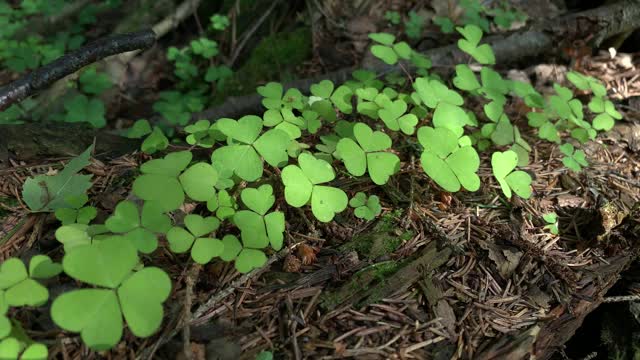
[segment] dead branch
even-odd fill
[[[112,55],[138,49],[151,47],[155,42],[155,33],[151,30],[144,30],[139,32],[116,35],[97,40],[82,47],[26,75],[4,87],[0,88],[0,111],[4,110],[11,105],[24,99],[43,89],[58,80],[77,71],[85,66]]]

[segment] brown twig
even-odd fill
[[[97,40],[61,57],[53,62],[42,67],[1,88],[0,89],[0,111],[4,110],[13,104],[19,102],[56,81],[79,70],[85,66],[112,55],[139,49],[150,48],[155,42],[155,33],[151,30],[144,30],[139,32],[116,35]]]

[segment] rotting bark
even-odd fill
[[[596,48],[607,38],[640,27],[640,0],[626,0],[599,8],[548,20],[539,24],[535,24],[527,29],[506,35],[499,35],[488,37],[486,42],[490,44],[494,51],[497,64],[504,65],[520,61],[527,58],[559,50],[563,47],[573,45],[574,40],[582,40],[590,38],[589,45]],[[246,96],[230,97],[222,104],[193,115],[192,120],[207,119],[214,120],[225,117],[235,118],[252,113],[260,112],[262,96],[255,94]],[[468,55],[460,51],[455,44],[426,51],[424,55],[430,58],[435,66],[451,66],[461,63],[466,63]],[[296,88],[306,93],[311,85],[325,79],[340,83],[349,79],[354,68],[347,68],[314,78],[298,80],[284,84],[285,89]],[[380,74],[398,70],[399,66],[390,66],[380,63],[370,69]]]
[[[4,110],[13,104],[19,102],[50,85],[54,82],[77,71],[83,67],[109,56],[139,49],[151,47],[155,42],[155,33],[151,30],[144,30],[138,32],[111,36],[95,41],[84,46],[79,49],[67,54],[5,86],[0,89],[0,111]]]
[[[0,127],[0,169],[10,167],[9,157],[24,161],[42,160],[42,158],[75,156],[79,154],[95,141],[96,146],[95,157],[102,158],[102,157],[111,158],[133,152],[138,149],[141,143],[141,139],[130,139],[93,128],[87,124],[53,123],[41,124],[30,123],[19,125],[4,125]]]

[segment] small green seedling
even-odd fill
[[[415,127],[418,123],[418,119],[416,115],[411,113],[406,114],[407,108],[408,107],[406,102],[400,99],[388,103],[383,108],[378,111],[378,115],[389,129],[393,131],[402,131],[404,134],[411,135],[415,132]]]
[[[222,31],[226,29],[229,25],[230,24],[229,19],[227,16],[219,14],[213,14],[210,18],[211,28],[215,30]]]
[[[512,195],[512,191],[522,198],[527,199],[531,196],[532,192],[531,186],[532,178],[528,173],[519,170],[514,171],[518,163],[518,154],[510,149],[504,152],[494,152],[491,159],[492,168],[494,176],[500,185],[502,190],[506,197],[510,199]]]
[[[391,138],[382,132],[378,131],[374,131],[367,125],[363,123],[356,123],[354,127],[354,135],[357,142],[349,138],[343,138],[337,143],[336,151],[350,173],[355,176],[362,176],[367,170],[373,182],[379,185],[386,184],[389,178],[398,171],[400,164],[400,159],[394,154],[386,151],[391,147],[392,143]]]
[[[107,74],[103,73],[98,73],[95,67],[91,66],[87,70],[83,71],[78,80],[82,91],[87,94],[95,95],[99,95],[113,86],[110,78]]]
[[[218,46],[217,42],[206,38],[199,38],[199,39],[191,41],[190,46],[193,53],[201,56],[206,59],[211,58],[215,56],[219,53]]]
[[[169,140],[164,133],[160,128],[156,126],[153,130],[145,139],[141,145],[141,150],[148,154],[153,154],[159,151],[165,150],[168,146]]]
[[[288,204],[295,207],[300,207],[305,205],[311,200],[312,212],[317,219],[322,222],[329,222],[334,218],[335,214],[341,212],[346,209],[348,202],[348,198],[346,194],[343,190],[333,187],[320,185],[331,181],[336,177],[334,171],[330,164],[323,160],[317,159],[312,154],[302,153],[298,158],[298,165],[289,165],[284,168],[281,175],[285,188],[285,198]]]
[[[374,195],[367,197],[364,192],[358,192],[349,202],[349,206],[355,209],[354,213],[356,217],[370,221],[374,219],[381,213],[382,208],[378,196]]]
[[[216,217],[221,221],[231,217],[236,213],[237,205],[233,197],[231,197],[227,191],[223,189],[221,189],[216,196],[212,197],[207,203],[208,210],[212,212],[216,211]]]
[[[369,34],[369,38],[376,42],[377,44],[372,46],[371,49],[372,54],[386,63],[390,65],[397,63],[399,59],[409,60],[413,51],[407,43],[403,41],[395,43],[395,36],[387,33],[373,33]]]
[[[550,212],[552,213],[543,214],[542,216],[544,220],[547,224],[544,228],[549,230],[552,234],[557,235],[559,234],[558,223],[558,217],[556,213],[554,212]]]
[[[384,18],[391,23],[391,24],[396,25],[400,24],[401,18],[401,14],[396,11],[386,11],[384,15]]]
[[[447,128],[441,128],[421,127],[418,131],[418,139],[424,148],[421,158],[421,163],[426,174],[445,190],[451,192],[457,192],[462,187],[470,191],[475,191],[479,189],[480,185],[480,179],[476,173],[480,164],[480,159],[475,149],[471,146],[460,146],[458,136]]]
[[[291,140],[287,133],[278,129],[271,129],[260,135],[263,127],[263,120],[256,116],[250,115],[243,117],[237,121],[225,118],[218,120],[216,124],[218,129],[232,140],[232,144],[216,149],[212,155],[212,162],[221,164],[223,168],[231,170],[240,178],[247,181],[254,181],[260,178],[263,172],[263,159],[272,166],[277,167],[281,166],[288,161],[287,149]]]
[[[130,201],[121,201],[116,207],[113,213],[105,222],[106,228],[113,233],[120,234],[129,240],[136,248],[139,251],[147,254],[153,252],[157,247],[157,238],[156,233],[165,234],[171,227],[171,219],[166,215],[152,202],[147,202],[142,206],[142,210],[140,215],[137,205]]]
[[[40,306],[46,303],[49,297],[48,289],[35,280],[48,279],[57,275],[62,271],[62,266],[52,261],[48,256],[42,255],[36,255],[30,260],[28,272],[23,262],[19,259],[15,258],[11,258],[3,262],[0,268],[0,288],[3,292],[3,301],[9,306]]]
[[[588,166],[585,154],[583,150],[575,149],[573,145],[569,143],[565,143],[559,147],[561,152],[565,155],[562,160],[562,163],[568,168],[576,172],[581,172],[582,168]]]
[[[418,39],[421,37],[423,28],[425,22],[424,18],[414,11],[413,10],[408,13],[408,19],[405,23],[405,32],[407,36],[411,39]]]
[[[490,45],[486,44],[478,46],[483,34],[482,29],[475,25],[468,25],[463,28],[458,26],[456,29],[465,38],[458,41],[458,47],[463,51],[470,55],[481,64],[495,64],[495,56]]]
[[[184,219],[185,228],[177,226],[172,227],[167,233],[167,239],[169,243],[171,251],[177,253],[183,253],[191,250],[191,256],[196,263],[205,264],[215,257],[220,255],[223,251],[224,247],[223,243],[218,239],[207,236],[218,229],[220,225],[220,221],[214,217],[203,217],[199,215],[189,214]]]
[[[266,214],[275,202],[275,197],[273,194],[273,189],[271,185],[266,184],[256,188],[245,188],[241,193],[241,197],[242,201],[249,210],[242,210],[235,213],[233,219],[235,224],[241,231],[242,244],[244,248],[261,249],[266,247],[270,244],[274,250],[280,250],[283,245],[285,225],[285,220],[284,213],[280,211],[273,212]]]
[[[191,161],[192,155],[189,151],[169,153],[162,159],[155,159],[142,164],[141,169],[142,175],[133,182],[133,192],[143,200],[153,202],[154,208],[162,212],[175,210],[185,201],[185,193],[192,199],[198,201],[207,201],[215,195],[215,186],[218,180],[218,173],[212,164],[201,162],[194,164],[185,170]]]
[[[96,287],[69,291],[56,298],[51,307],[51,316],[54,322],[63,329],[74,332],[80,332],[83,343],[97,351],[109,349],[121,340],[123,328],[122,316],[126,319],[130,332],[139,337],[147,337],[153,334],[160,326],[163,316],[162,304],[169,296],[171,289],[171,281],[168,275],[159,268],[147,267],[133,273],[133,269],[140,264],[136,249],[130,241],[120,236],[113,236],[97,243],[75,247],[64,256],[62,265],[65,273],[74,279]]]
[[[92,206],[84,206],[88,201],[88,197],[85,193],[81,195],[71,196],[65,197],[65,202],[69,207],[60,208],[56,209],[54,214],[59,221],[61,221],[62,225],[66,225],[74,223],[87,224],[97,216],[97,209]]]
[[[98,128],[104,127],[106,124],[104,103],[99,98],[88,98],[87,96],[79,94],[64,102],[64,107],[66,111],[65,118],[64,118],[66,122],[89,122],[93,127]]]
[[[79,175],[78,172],[90,164],[90,155],[93,149],[93,144],[83,152],[83,153],[69,161],[65,168],[55,175],[40,175],[28,178],[23,185],[22,197],[29,208],[34,212],[49,212],[54,211],[60,208],[65,208],[74,207],[69,205],[65,199],[72,198],[84,195],[91,186],[91,175]]]

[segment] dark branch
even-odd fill
[[[151,30],[144,30],[138,32],[116,35],[96,40],[26,75],[4,87],[0,88],[0,111],[4,110],[13,104],[19,102],[60,79],[79,70],[85,66],[112,55],[140,49],[150,48],[155,43],[155,33]]]

